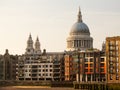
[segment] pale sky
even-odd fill
[[[23,54],[25,51],[29,34],[30,32],[35,43],[35,41],[37,36],[38,36],[41,44],[41,50],[45,49],[49,52],[55,52],[64,51],[66,48],[66,39],[68,36],[72,26],[77,20],[78,8],[80,5],[83,19],[83,22],[87,24],[90,30],[92,36],[94,40],[94,48],[96,48],[101,49],[102,43],[105,39],[106,37],[111,36],[120,36],[120,0],[0,0],[0,54],[4,54],[5,50],[5,49],[9,49],[10,54]]]

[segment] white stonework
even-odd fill
[[[79,8],[78,18],[78,21],[73,25],[68,38],[67,39],[67,51],[82,50],[80,51],[84,50],[91,49],[93,48],[93,39],[94,38],[90,37],[90,34],[88,26],[84,23],[83,24],[81,12]]]

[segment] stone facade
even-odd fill
[[[18,56],[16,55],[10,55],[7,49],[6,50],[5,54],[0,56],[0,80],[16,80],[16,65],[18,62]]]
[[[79,9],[78,17],[78,21],[73,25],[68,38],[67,39],[67,51],[81,50],[82,51],[89,49],[92,49],[93,47],[93,39],[94,38],[90,37],[90,32],[88,27],[84,22],[83,24],[81,12]]]

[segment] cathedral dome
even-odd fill
[[[81,22],[77,22],[72,26],[72,30],[71,28],[70,34],[85,34],[90,35],[89,29],[87,25],[85,23]]]
[[[67,51],[82,50],[82,51],[93,48],[93,39],[90,35],[90,32],[88,26],[82,21],[82,17],[81,12],[79,7],[78,18],[78,19],[76,23],[74,23],[70,31],[69,36],[67,39]]]

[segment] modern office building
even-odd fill
[[[119,67],[120,63],[120,60],[119,62],[120,58],[120,36],[115,36],[117,37],[107,37],[106,40],[106,53],[107,67],[107,79],[108,83],[118,83],[120,80],[120,65]]]

